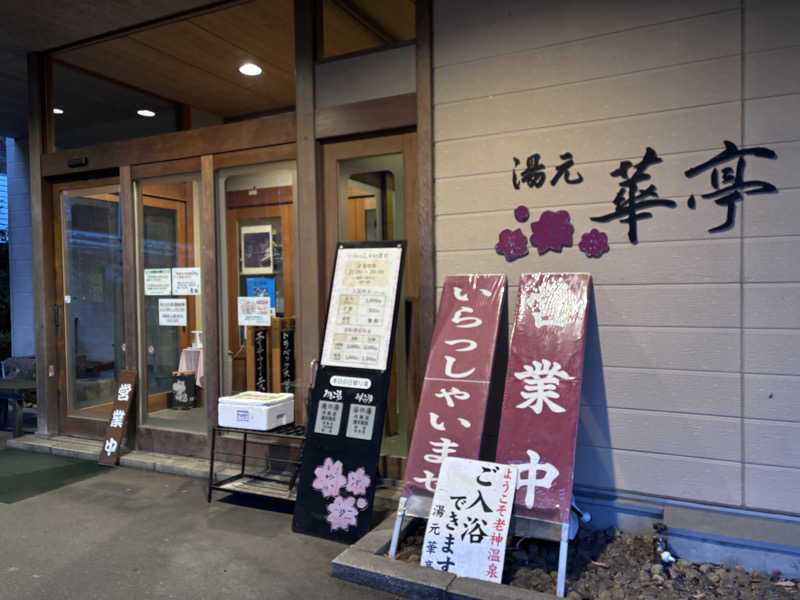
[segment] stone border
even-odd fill
[[[488,600],[556,600],[556,596],[505,585],[500,585],[476,579],[457,576],[404,561],[386,557],[396,516],[394,512],[373,530],[332,560],[332,575],[337,578],[411,598],[446,600],[465,600],[469,599]],[[406,519],[400,533],[401,540],[405,536],[414,519]]]

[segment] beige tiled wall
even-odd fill
[[[438,0],[434,4],[434,101],[437,285],[450,273],[507,272],[513,309],[520,273],[542,271],[589,271],[594,278],[599,339],[589,343],[575,481],[583,485],[800,514],[800,76],[800,3],[777,0],[565,0],[554,4],[518,0]],[[687,196],[711,190],[708,173],[689,180],[682,172],[721,151],[723,140],[770,147],[778,153],[778,161],[748,158],[746,177],[769,181],[781,190],[777,195],[748,197],[738,208],[735,228],[712,235],[706,230],[725,221],[725,208],[700,198],[695,212],[686,207]],[[623,160],[639,161],[649,145],[664,161],[648,169],[661,197],[676,200],[676,209],[654,208],[654,219],[640,222],[638,246],[630,245],[622,223],[597,224],[589,218],[610,212],[619,182],[608,174]],[[575,230],[574,247],[540,256],[535,252],[510,264],[493,250],[500,230],[517,227],[512,208],[527,205],[535,221],[542,210],[569,210]],[[548,182],[541,189],[512,188],[512,157],[524,158],[538,152],[548,167]],[[581,234],[594,227],[607,231],[612,250],[600,259],[588,259],[576,248]],[[571,151],[584,181],[581,185],[548,185],[560,154]]]

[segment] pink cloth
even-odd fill
[[[181,371],[191,371],[195,373],[196,377],[196,385],[203,387],[204,378],[203,357],[203,348],[190,347],[182,350],[178,369]]]

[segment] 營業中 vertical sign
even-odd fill
[[[111,466],[118,464],[122,441],[125,434],[131,407],[135,397],[136,371],[124,370],[120,374],[116,395],[112,403],[110,419],[99,457],[99,464]]]
[[[405,242],[338,243],[320,364],[311,397],[307,430],[293,519],[293,530],[352,544],[369,529],[377,476],[377,468],[385,415]]]
[[[516,465],[518,469],[518,487],[514,508],[515,515],[560,523],[568,523],[572,497],[575,449],[580,403],[586,332],[586,319],[590,278],[589,274],[550,273],[522,274],[520,281],[518,302],[511,340],[496,457],[497,462]]]
[[[456,275],[445,279],[438,311],[406,468],[403,498],[430,498],[434,492],[442,463],[447,457],[479,458],[484,435],[494,440],[502,393],[502,375],[496,377],[495,386],[490,390],[492,370],[504,366],[506,355],[507,285],[505,275]],[[408,512],[414,516],[427,516],[427,503],[422,501],[417,509],[414,502],[408,502]],[[495,411],[489,411],[489,404],[494,404]]]

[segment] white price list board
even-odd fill
[[[322,365],[385,371],[388,357],[402,254],[402,247],[381,247],[377,248],[339,248],[337,256],[321,362]]]

